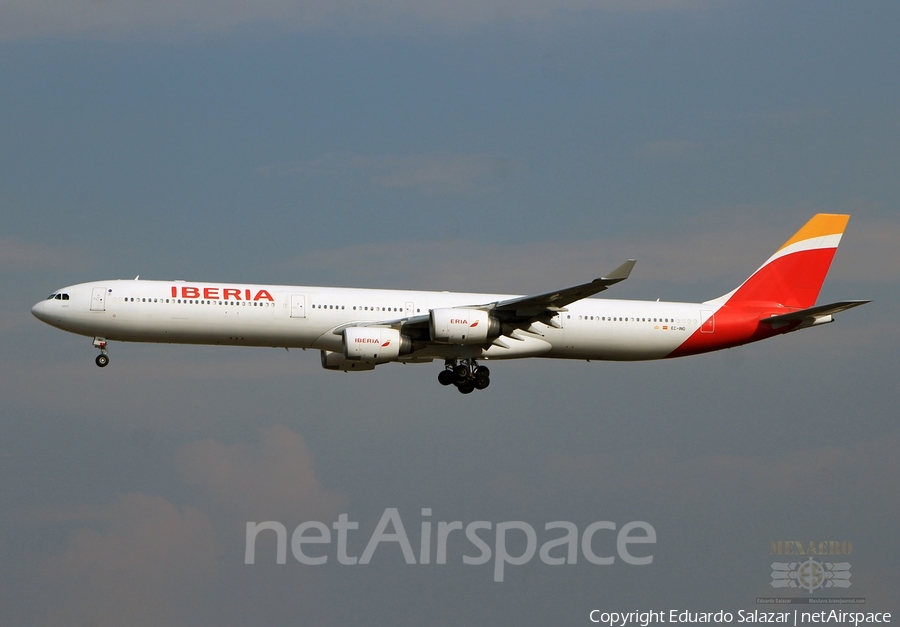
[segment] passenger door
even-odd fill
[[[291,294],[291,318],[306,318],[305,301],[305,294]]]
[[[92,290],[92,295],[90,309],[92,311],[105,311],[105,303],[107,291],[107,288],[103,287],[94,287]]]

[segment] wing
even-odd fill
[[[635,263],[635,259],[630,259],[607,275],[582,284],[536,295],[519,297],[497,302],[461,305],[455,308],[478,309],[489,311],[501,321],[513,327],[527,328],[532,322],[539,321],[556,326],[553,319],[558,312],[565,311],[565,306],[603,291],[608,287],[627,279]],[[342,325],[334,329],[333,333],[340,335],[345,328],[353,326],[375,326],[396,328],[416,339],[427,340],[429,320],[429,314],[411,317]]]
[[[586,283],[558,290],[537,295],[520,297],[475,308],[486,308],[502,319],[511,319],[526,320],[539,317],[548,313],[555,313],[563,310],[565,306],[593,295],[605,290],[610,286],[625,280],[629,275],[636,261],[630,259],[605,276]]]

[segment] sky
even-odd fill
[[[850,563],[852,587],[820,594],[865,597],[864,611],[900,611],[898,352],[900,155],[900,7],[895,3],[548,0],[282,2],[2,0],[0,13],[0,274],[5,294],[0,311],[0,622],[13,625],[480,624],[590,624],[589,612],[757,610],[756,597],[773,595],[771,572],[773,542],[839,542],[850,553],[821,560]],[[325,372],[315,351],[111,343],[109,368],[96,368],[90,339],[61,332],[32,318],[29,307],[60,287],[92,280],[127,278],[533,293],[584,282],[636,257],[632,276],[600,297],[700,301],[731,291],[817,211],[853,215],[818,302],[871,298],[830,325],[727,351],[663,362],[631,363],[520,361],[493,364],[491,388],[465,397],[436,383],[440,365],[385,365],[365,374]],[[300,564],[288,545],[286,564],[276,564],[275,532],[260,532],[254,564],[246,564],[246,524],[281,522],[290,536],[304,522],[333,529],[333,543],[300,547],[326,564]],[[348,532],[346,554],[360,557],[386,517],[400,519],[418,560],[423,522],[431,524],[430,563],[407,564],[399,541],[378,543],[368,564],[340,564],[335,525],[343,514],[359,528]],[[544,526],[562,520],[583,531],[604,520],[591,545],[597,555],[619,555],[611,566],[592,564],[578,548],[576,562],[552,566],[539,557],[540,546],[563,535]],[[519,522],[535,529],[538,550],[526,564],[508,564],[497,582],[498,524]],[[479,551],[459,530],[449,535],[445,565],[434,554],[439,523],[487,521],[491,561],[468,564]],[[651,524],[657,542],[629,546],[652,563],[631,566],[616,551],[616,533],[633,520]],[[528,549],[522,525],[506,530],[506,550],[514,559]]]

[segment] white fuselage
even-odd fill
[[[405,319],[425,315],[433,309],[480,305],[510,299],[516,295],[270,285],[258,285],[170,281],[110,280],[63,287],[66,299],[53,298],[37,303],[32,311],[39,319],[69,332],[118,341],[301,348],[342,351],[341,328],[347,325]],[[427,361],[434,358],[502,359],[535,356],[570,359],[637,360],[664,358],[695,333],[716,307],[702,304],[600,299],[586,299],[570,304],[553,319],[554,326],[538,322],[486,346],[431,345],[401,357],[398,361]]]
[[[844,214],[816,214],[744,282],[728,294],[699,304],[591,298],[628,277],[636,261],[629,259],[607,274],[584,283],[526,296],[472,293],[166,281],[114,280],[78,284],[60,290],[31,308],[36,318],[66,331],[93,337],[97,366],[108,366],[108,340],[139,342],[280,347],[320,350],[322,367],[332,371],[366,371],[384,363],[444,361],[438,380],[443,386],[455,385],[463,395],[489,387],[491,369],[477,361],[537,357],[589,360],[648,360],[686,356],[728,348],[831,322],[834,314],[869,302],[860,300],[814,305],[849,217]]]

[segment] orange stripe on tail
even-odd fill
[[[839,235],[843,233],[849,220],[850,216],[846,214],[817,214],[811,219],[780,248],[779,252],[793,244],[802,241],[830,235]]]

